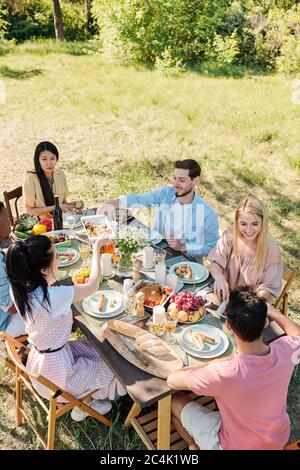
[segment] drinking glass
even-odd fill
[[[165,332],[165,323],[153,323],[153,321],[148,321],[147,324],[148,328],[150,333],[154,334],[156,336],[162,336]]]
[[[177,287],[177,276],[175,274],[171,273],[167,275],[167,277],[166,281],[167,285],[173,289],[174,292]]]
[[[165,262],[166,255],[166,251],[162,249],[156,248],[155,250],[154,248],[154,253],[153,255],[154,259],[154,263],[155,265],[160,264]]]
[[[81,257],[83,261],[82,265],[86,263],[90,256],[90,248],[89,244],[85,243],[83,243],[79,245],[79,252]]]
[[[67,212],[66,215],[65,215],[68,228],[69,229],[72,231],[74,230],[75,223],[76,221],[76,216],[77,218],[76,212]]]
[[[136,301],[134,296],[131,296],[126,294],[123,296],[124,308],[125,312],[133,316],[135,315],[136,305]]]
[[[159,284],[163,284],[165,283],[166,275],[166,266],[164,263],[160,263],[155,265],[155,279]]]
[[[177,318],[175,318],[168,313],[166,313],[165,320],[166,340],[169,344],[174,344],[176,343],[176,339],[174,335],[175,329],[176,331],[177,322]]]
[[[116,245],[114,240],[107,240],[105,244],[105,245],[100,248],[100,252],[101,254],[106,253],[108,253],[112,255],[113,258],[114,256],[115,247]]]

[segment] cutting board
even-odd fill
[[[103,328],[103,333],[105,337],[116,350],[129,362],[139,368],[155,376],[166,379],[170,373],[182,368],[183,364],[181,359],[166,342],[141,328],[119,320],[109,320]],[[148,351],[139,347],[136,343],[143,342],[143,339],[155,340],[165,351],[165,354],[159,356],[151,353],[151,347]],[[136,357],[126,346],[119,337],[123,337],[132,343],[139,351],[145,355],[149,362],[149,366],[146,366],[139,361]],[[123,331],[124,335],[120,334]]]

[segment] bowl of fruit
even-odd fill
[[[82,266],[81,268],[75,271],[74,272],[72,276],[72,280],[74,284],[83,284],[88,282],[89,280],[91,269],[89,266]]]
[[[208,300],[200,295],[194,295],[188,291],[184,291],[177,294],[173,294],[171,297],[171,302],[168,308],[170,315],[177,319],[178,323],[195,323],[201,321],[205,317],[206,313],[205,306],[209,304]]]

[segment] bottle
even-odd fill
[[[54,226],[54,230],[62,230],[63,228],[62,210],[61,209],[59,205],[59,198],[56,194],[54,197],[55,206],[53,212],[53,218]]]
[[[133,261],[133,268],[132,279],[134,283],[136,282],[140,279],[140,275],[141,261],[137,259]]]

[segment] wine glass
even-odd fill
[[[165,318],[165,319],[166,341],[170,344],[174,344],[176,343],[176,339],[174,335],[175,329],[176,331],[177,322],[177,318],[167,312]]]
[[[134,296],[131,296],[126,293],[126,294],[123,295],[123,300],[124,308],[125,312],[132,316],[134,316],[136,308],[136,301]]]
[[[81,257],[83,261],[83,266],[86,263],[90,256],[90,248],[89,244],[85,243],[83,243],[79,245],[79,252]]]
[[[159,248],[155,248],[154,251],[154,261],[155,265],[164,263],[165,261],[166,255],[166,251],[162,249]]]

